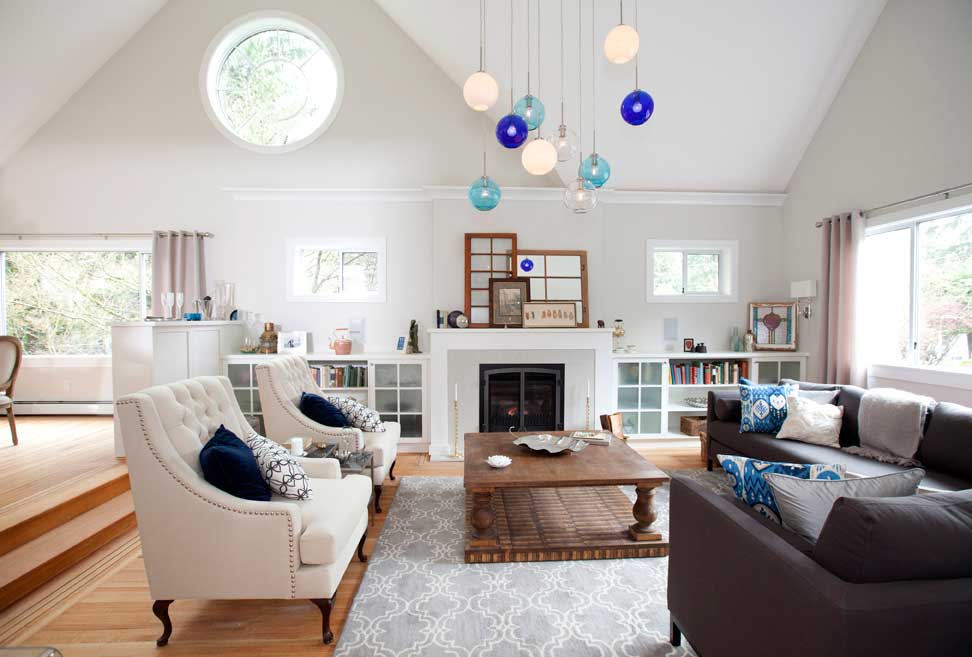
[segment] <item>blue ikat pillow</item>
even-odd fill
[[[745,457],[719,454],[717,458],[724,470],[736,497],[761,515],[777,523],[782,525],[779,509],[769,483],[762,476],[767,473],[782,474],[804,479],[844,480],[845,466],[841,464],[794,464],[762,461]]]
[[[790,392],[799,388],[787,384],[781,385],[751,385],[746,379],[739,386],[741,405],[740,433],[777,433],[780,429],[787,416],[787,397]]]

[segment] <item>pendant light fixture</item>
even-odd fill
[[[513,93],[513,82],[514,38],[513,24],[514,20],[513,5],[513,0],[510,1],[510,112],[498,121],[495,133],[500,144],[506,148],[513,149],[519,148],[527,139],[529,131],[526,121],[519,115],[514,112]]]
[[[596,188],[601,188],[609,179],[611,171],[608,161],[598,154],[596,140],[596,119],[597,115],[596,108],[597,101],[596,80],[597,59],[595,55],[596,48],[595,33],[595,16],[596,0],[592,0],[592,9],[591,14],[592,18],[591,29],[592,41],[591,46],[592,60],[592,152],[588,157],[583,159],[579,167],[579,175],[590,183]]]
[[[635,55],[635,90],[630,93],[623,99],[620,109],[621,115],[624,121],[631,125],[638,126],[644,124],[654,113],[654,101],[650,94],[639,87],[639,62],[640,56]],[[638,1],[635,0],[635,27],[637,30],[638,20]]]
[[[603,50],[608,61],[614,64],[623,64],[628,62],[636,56],[639,50],[640,42],[639,34],[636,29],[624,24],[623,15],[623,0],[619,0],[619,11],[620,17],[619,24],[609,31],[603,45]]]
[[[498,100],[499,89],[496,81],[489,73],[485,72],[485,35],[486,31],[485,0],[480,0],[480,63],[479,70],[468,77],[463,86],[463,96],[467,105],[475,111],[485,111],[492,107]]]
[[[527,94],[515,104],[513,111],[525,120],[530,130],[537,130],[545,117],[545,107],[538,97],[531,95],[531,74],[530,67],[532,63],[530,48],[530,25],[531,1],[527,0]],[[539,26],[540,22],[538,17],[538,44],[539,42]],[[538,72],[538,83],[539,81],[539,70]]]
[[[497,183],[486,175],[486,153],[484,148],[483,155],[483,173],[481,177],[476,180],[470,185],[467,196],[470,202],[474,208],[480,211],[489,211],[495,208],[499,204],[502,195],[501,190]]]
[[[579,170],[577,178],[568,185],[564,193],[564,205],[575,214],[585,214],[593,210],[597,203],[597,192],[593,185],[582,177]],[[581,20],[580,1],[578,1],[578,84],[579,102],[578,106],[579,146],[580,155],[583,162],[583,112],[582,91]]]
[[[560,1],[560,56],[561,78],[561,120],[556,133],[548,139],[556,150],[558,162],[566,162],[573,158],[576,152],[577,135],[568,128],[565,122],[564,107],[564,99],[566,95],[566,84],[564,54],[564,11],[563,0]]]
[[[557,162],[557,152],[553,145],[541,137],[539,123],[536,129],[535,138],[528,143],[521,156],[521,162],[527,172],[533,175],[545,175],[554,169]],[[537,36],[537,45],[538,63],[537,72],[538,94],[540,93],[541,71],[540,61],[542,54],[540,47],[541,4],[542,0],[537,0],[538,31]]]

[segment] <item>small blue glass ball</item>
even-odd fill
[[[640,89],[636,89],[627,95],[621,103],[620,112],[624,121],[635,126],[644,124],[652,115],[654,110],[654,102],[652,96],[645,91]]]
[[[506,148],[513,149],[520,147],[526,140],[529,134],[529,129],[525,120],[517,114],[513,113],[502,117],[497,124],[496,129],[496,136],[500,144]]]
[[[595,152],[583,160],[579,169],[579,175],[584,179],[591,183],[594,187],[599,188],[603,186],[610,177],[611,169],[608,161]]]
[[[501,199],[501,192],[500,188],[493,180],[486,176],[482,176],[476,180],[470,185],[468,193],[468,198],[473,207],[480,211],[489,211],[495,208],[499,203]]]
[[[523,118],[526,122],[530,131],[535,130],[543,123],[545,116],[545,108],[540,99],[530,94],[528,94],[519,100],[514,106],[513,112]]]
[[[527,272],[531,272],[534,268],[534,262],[529,258],[524,258],[520,263],[520,267],[522,271]]]

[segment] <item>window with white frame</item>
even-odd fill
[[[377,239],[332,239],[328,240],[288,240],[288,301],[324,301],[385,302],[385,241]]]
[[[646,264],[647,280],[647,301],[652,302],[694,302],[737,301],[736,285],[737,277],[738,242],[725,240],[648,240]]]
[[[867,227],[860,257],[859,336],[864,364],[897,363],[940,368],[972,368],[972,221],[972,208],[966,207]]]
[[[151,288],[151,251],[149,243],[141,248],[108,243],[103,249],[92,245],[51,246],[40,244],[27,248],[17,245],[10,248],[0,247],[0,328],[3,334],[16,336],[22,341],[26,355],[108,355],[111,350],[111,323],[137,320],[146,316]]]

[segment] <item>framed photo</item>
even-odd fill
[[[695,343],[693,338],[684,338],[683,341],[683,352],[694,352]]]
[[[529,281],[524,278],[490,278],[489,283],[489,323],[492,328],[523,327],[523,304],[529,300]]]
[[[397,340],[396,351],[403,352],[405,351],[406,342],[406,338],[403,336],[399,336]]]
[[[755,302],[749,304],[749,327],[755,337],[754,344],[754,349],[758,351],[797,351],[797,302]]]
[[[283,332],[278,332],[278,353],[285,354],[285,353],[307,355],[307,331],[295,331]]]
[[[523,303],[523,328],[576,328],[578,324],[577,319],[577,306],[575,302],[532,302],[528,301]]]

